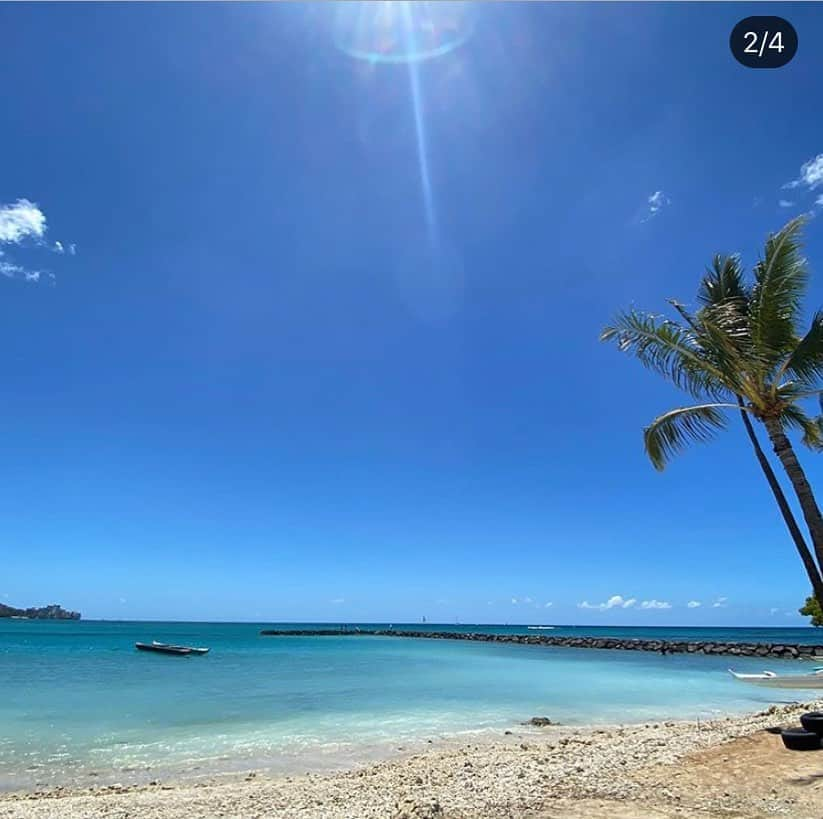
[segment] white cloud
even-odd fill
[[[692,600],[687,603],[687,608],[688,608],[692,609],[700,607],[702,605],[700,601],[694,600]]]
[[[519,601],[518,602],[518,598],[514,597],[511,598],[511,602],[513,605],[517,605]]]
[[[69,255],[73,255],[72,256],[76,255],[76,244],[72,243],[73,244],[69,244],[68,249]]]
[[[0,243],[18,244],[25,239],[41,239],[46,231],[46,217],[37,205],[26,199],[20,199],[12,204],[0,205]]]
[[[823,206],[823,194],[822,194],[815,199],[815,204],[818,205]]]
[[[671,199],[661,190],[657,190],[648,196],[645,204],[641,212],[640,223],[647,222],[656,216],[665,208],[671,204]]]
[[[341,597],[337,598],[335,598],[329,601],[332,605],[333,604],[337,605],[345,603],[345,599]]]
[[[648,200],[649,209],[650,213],[654,214],[660,211],[664,207],[669,205],[671,201],[667,195],[662,191],[658,190],[649,196],[647,202]]]
[[[9,278],[13,278],[18,275],[24,272],[23,268],[8,262],[0,261],[0,274]]]
[[[120,604],[126,604],[127,600],[126,598],[122,597],[120,597],[119,600]]]
[[[639,605],[643,609],[669,609],[673,606],[667,601],[659,601],[655,599],[651,599],[653,600],[644,601]]]
[[[551,602],[547,602],[544,604],[544,608],[549,608],[553,606],[553,603]]]
[[[635,605],[637,601],[635,598],[624,599],[621,595],[613,595],[604,603],[592,604],[585,600],[578,604],[578,607],[584,609],[590,609],[605,610],[615,608],[629,608]]]
[[[796,203],[790,200],[780,199],[778,203],[780,208],[786,208],[793,207]]]
[[[26,246],[26,244],[48,249],[60,255],[65,253],[65,246],[57,240],[49,249],[44,239],[47,229],[46,216],[38,205],[26,199],[18,199],[15,203],[0,204],[0,245]],[[32,270],[5,256],[5,260],[0,262],[0,275],[8,278],[19,279],[29,282],[39,282],[43,273],[38,270]],[[74,245],[71,244],[69,252],[74,255]],[[4,252],[0,248],[0,257],[4,257]],[[53,274],[49,274],[50,279],[54,279]]]
[[[823,183],[823,152],[808,161],[801,166],[799,177],[783,186],[786,189],[795,189],[804,186],[810,189],[814,189]]]
[[[712,608],[719,608],[726,607],[728,598],[726,597],[718,597],[712,604]]]
[[[527,597],[524,598],[523,601],[525,604],[529,604],[533,602],[531,598],[527,596]]]
[[[776,614],[779,610],[779,608],[777,607],[771,607],[769,611],[771,615],[772,615]]]

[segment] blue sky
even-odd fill
[[[0,333],[3,348],[0,600],[22,605],[58,601],[95,618],[390,620],[674,624],[794,624],[808,584],[739,427],[712,444],[691,450],[658,475],[642,453],[641,429],[656,414],[684,401],[672,388],[598,340],[599,329],[622,307],[663,308],[668,297],[691,301],[702,269],[716,251],[741,251],[750,264],[766,234],[823,197],[823,110],[820,105],[823,23],[814,5],[478,4],[456,23],[469,39],[444,55],[414,64],[360,60],[336,47],[334,5],[258,4],[17,5],[0,6],[0,69],[7,80],[0,115]],[[796,59],[778,71],[744,70],[728,53],[728,32],[741,17],[772,10],[793,21],[801,43]],[[823,302],[823,221],[808,226],[807,246],[813,269],[809,310]],[[823,491],[820,456],[802,452],[809,479]]]

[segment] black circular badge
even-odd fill
[[[774,16],[753,16],[741,20],[733,29],[730,36],[730,48],[737,61],[748,68],[779,68],[790,62],[797,52],[798,44],[798,37],[793,25],[783,18]]]

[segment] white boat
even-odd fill
[[[728,669],[731,675],[740,680],[755,680],[770,679],[777,676],[774,672],[768,671],[764,671],[760,673],[752,673],[750,674],[734,672],[732,669]]]
[[[730,673],[738,680],[766,687],[793,689],[823,689],[823,669],[817,669],[811,673],[794,675],[778,675],[773,672],[767,671],[757,674],[745,674],[735,672],[729,668]]]

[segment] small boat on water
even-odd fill
[[[779,675],[770,671],[752,674],[739,673],[728,669],[734,678],[741,681],[772,688],[801,689],[823,689],[823,668],[818,668],[810,673],[793,675]]]
[[[735,672],[731,669],[728,669],[730,674],[737,679],[746,681],[753,680],[771,679],[777,676],[774,672],[768,671],[764,671],[760,673],[741,673]]]
[[[182,656],[195,655],[204,655],[209,652],[209,648],[183,646],[162,643],[154,640],[152,643],[135,642],[135,646],[138,650],[145,651]]]

